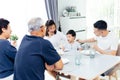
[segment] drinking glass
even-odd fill
[[[91,59],[95,58],[96,51],[94,49],[90,49],[90,53],[89,51],[90,55],[90,57]]]
[[[80,65],[81,55],[79,52],[75,57],[75,65]]]

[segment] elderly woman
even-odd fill
[[[10,26],[10,22],[8,20],[1,18],[0,21],[0,80],[13,80],[14,65],[15,56],[17,52],[17,49],[13,46],[11,44],[7,39],[10,38],[10,35],[12,31]]]

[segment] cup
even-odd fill
[[[75,56],[75,65],[80,65],[80,63],[81,55],[79,54]]]
[[[90,57],[91,59],[95,58],[95,55],[96,53],[94,49],[91,49],[89,53],[90,53]]]

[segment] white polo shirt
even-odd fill
[[[51,37],[49,37],[45,36],[44,39],[46,39],[50,41],[54,47],[55,49],[59,49],[60,46],[65,44],[67,41],[67,39],[65,35],[61,32],[57,31],[57,33]]]
[[[101,36],[94,38],[97,40],[97,44],[100,49],[101,47],[101,49],[106,51],[117,50],[118,44],[118,39],[114,33],[113,32],[109,32],[107,36],[105,37],[101,37]]]

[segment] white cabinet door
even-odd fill
[[[86,18],[82,17],[60,17],[61,28],[63,33],[66,34],[68,30],[72,29],[76,31],[77,36],[75,37],[85,39],[86,37]],[[84,30],[85,30],[85,31],[84,32]]]

